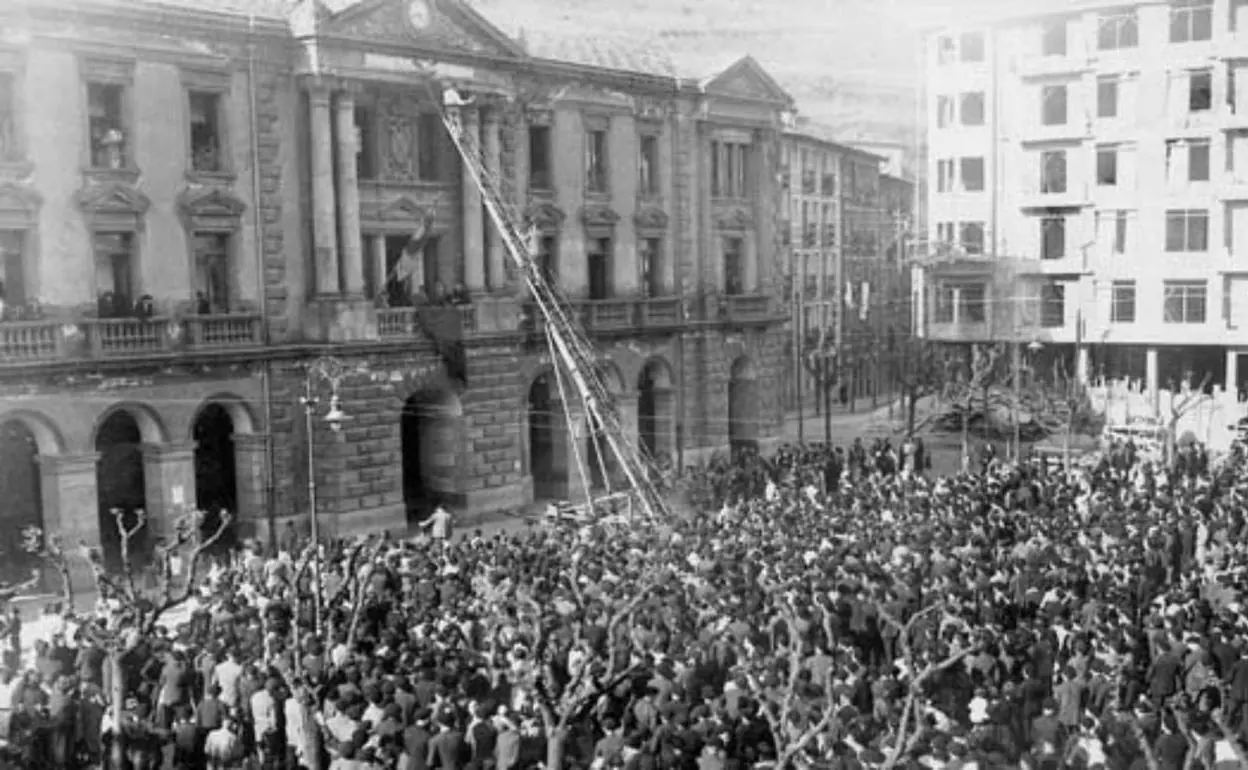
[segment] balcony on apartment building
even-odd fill
[[[125,315],[106,313],[104,317],[47,317],[32,307],[13,320],[0,321],[0,365],[23,364],[80,360],[133,360],[187,353],[207,353],[260,348],[265,341],[260,314],[247,312],[191,314],[165,317],[146,312]]]
[[[1019,196],[1019,207],[1026,210],[1051,209],[1074,209],[1088,207],[1092,202],[1091,184],[1084,182],[1064,181],[1058,184],[1042,182],[1029,185],[1021,190]]]
[[[597,335],[624,336],[651,331],[669,331],[681,326],[689,320],[686,302],[679,296],[592,299],[580,298],[569,300],[567,306],[572,315],[589,333]],[[544,332],[545,320],[537,303],[529,302],[524,305],[522,328],[529,335],[540,335]]]

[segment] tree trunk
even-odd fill
[[[566,741],[569,735],[568,727],[558,727],[547,734],[546,755],[546,770],[562,770]]]
[[[126,688],[125,673],[122,663],[123,655],[121,651],[113,650],[108,653],[108,664],[110,668],[110,678],[109,707],[113,724],[113,738],[110,750],[110,758],[111,766],[117,768],[126,767],[127,754],[125,737],[122,728]]]
[[[966,407],[962,412],[961,425],[961,462],[963,472],[969,471],[970,467],[969,417],[969,413],[971,404],[969,398]]]
[[[908,400],[906,420],[907,430],[907,436],[913,437],[915,430],[917,414],[917,403],[918,395],[917,391],[908,391]]]

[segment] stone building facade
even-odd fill
[[[540,256],[600,348],[602,372],[621,404],[631,440],[674,462],[692,462],[736,443],[771,441],[779,432],[783,309],[779,301],[777,170],[782,112],[793,109],[790,97],[749,57],[710,78],[685,77],[652,52],[515,41],[459,0],[365,0],[331,14],[318,4],[258,3],[243,17],[225,0],[107,3],[32,0],[6,4],[0,37],[0,234],[4,308],[0,329],[0,491],[10,501],[14,532],[27,524],[116,550],[111,510],[148,512],[148,537],[158,536],[184,508],[232,509],[248,535],[305,518],[313,499],[327,529],[399,528],[437,501],[480,512],[578,493],[577,460],[593,450],[592,428],[574,404],[565,409],[532,307],[434,108],[446,86],[472,98],[461,114],[516,216],[538,228]],[[427,235],[408,281],[392,280],[405,248],[417,231]],[[456,286],[471,301],[430,311],[411,303]],[[453,345],[428,330],[433,312],[456,331]]]

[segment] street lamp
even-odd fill
[[[323,419],[334,433],[340,432],[343,422],[351,418],[342,411],[338,388],[348,371],[338,360],[330,357],[324,357],[310,363],[305,372],[305,394],[300,400],[304,407],[306,437],[310,532],[314,550],[313,558],[315,627],[319,633],[322,629],[323,597],[322,584],[321,545],[319,537],[318,503],[315,461],[315,418],[319,403],[314,386],[322,380],[330,384],[329,408]]]

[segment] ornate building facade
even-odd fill
[[[185,507],[235,510],[247,534],[306,516],[313,493],[327,529],[398,528],[437,501],[476,511],[513,507],[536,498],[576,496],[575,458],[593,449],[585,416],[565,413],[548,355],[502,243],[440,122],[434,101],[451,85],[472,99],[462,115],[515,212],[539,228],[543,265],[569,296],[602,352],[602,371],[618,397],[634,440],[676,463],[779,434],[783,309],[777,300],[777,178],[781,117],[792,99],[749,57],[709,79],[685,78],[648,52],[535,48],[508,37],[459,0],[365,0],[333,14],[309,2],[282,13],[239,15],[223,0],[129,4],[34,0],[6,5],[0,49],[0,239],[5,320],[0,325],[0,486],[15,521],[115,548],[111,510],[145,510],[154,537]],[[462,355],[455,366],[413,302],[446,290],[461,298],[451,309]],[[415,232],[426,232],[418,265],[393,278]],[[331,394],[346,420],[324,421]]]

